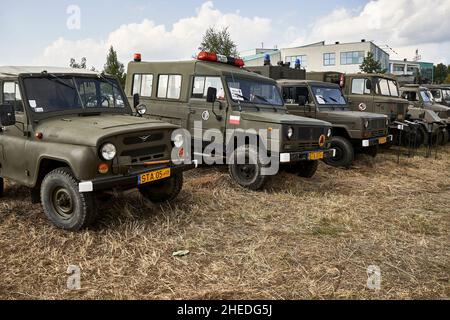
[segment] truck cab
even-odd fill
[[[30,188],[33,202],[41,202],[47,217],[54,225],[65,230],[76,231],[89,226],[96,220],[95,194],[103,191],[137,189],[152,202],[173,201],[183,186],[183,171],[193,168],[172,157],[174,149],[172,134],[177,127],[168,123],[144,118],[134,114],[117,79],[108,75],[82,70],[48,67],[0,67],[0,197],[3,193],[4,178]]]
[[[331,124],[320,120],[295,116],[288,113],[276,83],[272,79],[243,70],[244,62],[240,59],[222,56],[214,53],[201,52],[196,59],[189,61],[167,62],[142,62],[139,55],[129,64],[126,91],[129,100],[137,107],[141,104],[147,105],[147,117],[169,122],[181,127],[191,134],[193,156],[201,162],[212,164],[222,164],[224,159],[229,167],[230,175],[240,186],[254,190],[260,190],[270,177],[278,173],[278,169],[285,167],[301,176],[311,178],[317,170],[318,160],[334,156],[334,150],[329,148],[329,138],[331,138]],[[270,158],[270,165],[262,163],[259,159],[265,152]],[[221,156],[215,158],[213,163],[206,161],[212,157],[211,149]],[[245,164],[236,160],[236,154],[242,154],[245,159]],[[210,138],[214,134],[222,136],[215,139]],[[241,143],[241,135],[245,135],[245,142]],[[276,170],[266,170],[268,165]],[[214,148],[207,148],[213,144]],[[216,151],[220,149],[225,152]]]
[[[429,89],[433,97],[435,102],[438,104],[444,105],[448,107],[450,107],[450,85],[424,85],[425,88]]]

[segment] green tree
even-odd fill
[[[77,61],[73,58],[70,59],[70,63],[69,64],[71,68],[80,69],[86,69],[87,61],[86,57],[83,57],[80,63],[76,62]]]
[[[108,53],[107,58],[106,64],[104,66],[104,72],[111,75],[116,76],[119,80],[122,87],[125,87],[126,76],[124,64],[118,61],[117,53],[114,49],[113,46],[111,46]]]
[[[228,56],[238,56],[237,47],[235,43],[231,38],[230,34],[227,27],[217,30],[213,27],[210,27],[206,32],[204,36],[201,44],[199,48],[200,51],[204,51],[211,52]]]
[[[379,73],[383,74],[387,71],[386,70],[382,68],[381,64],[379,61],[375,60],[374,56],[372,52],[368,52],[367,57],[364,58],[363,62],[360,66],[360,70],[365,73]]]
[[[439,65],[434,66],[434,78],[436,83],[441,84],[446,80],[447,76],[449,73],[448,66],[447,66],[442,63],[438,64]]]
[[[446,78],[444,82],[446,84],[450,84],[450,73],[449,73]]]

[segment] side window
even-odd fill
[[[283,99],[284,99],[286,103],[298,103],[298,97],[300,96],[304,96],[307,104],[311,102],[311,98],[309,94],[309,91],[307,87],[283,87]]]
[[[137,94],[138,94],[143,97],[152,97],[153,83],[153,75],[151,74],[135,74],[133,78],[133,84],[132,95]]]
[[[176,100],[180,99],[181,92],[182,76],[180,75],[161,75],[159,76],[158,85],[158,90],[157,97],[159,98],[176,99]]]
[[[390,93],[389,87],[388,80],[384,79],[380,79],[378,83],[378,93],[384,96],[388,96],[392,95]]]
[[[19,87],[17,83],[13,82],[4,82],[3,85],[3,103],[6,104],[12,104],[15,106],[15,110],[19,112],[23,112],[23,105]]]
[[[390,80],[389,82],[388,80],[389,85],[389,89],[390,89],[391,96],[398,97],[399,95],[397,84],[397,82],[395,81]]]
[[[207,94],[208,88],[216,88],[217,90],[217,99],[220,100],[224,100],[225,98],[225,92],[223,86],[222,81],[220,77],[195,77],[194,80],[194,84],[192,93],[192,97],[195,98],[206,98]]]
[[[364,95],[371,94],[370,90],[368,89],[367,88],[367,83],[368,79],[364,79],[362,78],[360,79],[353,79],[352,82],[352,89],[351,94]]]

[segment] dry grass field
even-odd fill
[[[334,169],[321,164],[317,177],[309,181],[284,173],[272,181],[264,192],[250,192],[234,186],[224,169],[204,168],[188,173],[185,178],[185,188],[177,201],[169,205],[157,206],[147,203],[135,192],[99,204],[101,219],[92,230],[76,233],[69,233],[57,230],[47,222],[40,205],[31,205],[27,189],[7,183],[5,196],[0,202],[0,298],[5,299],[397,299],[441,299],[450,297],[450,146],[440,151],[437,159],[426,159],[422,155],[409,159],[403,156],[398,166],[393,151],[385,151],[375,160],[361,155],[351,170]],[[67,269],[70,264],[81,266],[81,290],[69,291],[66,287]],[[382,275],[381,291],[367,289],[367,268],[370,264],[380,266]],[[189,249],[190,255],[173,258],[172,252]]]

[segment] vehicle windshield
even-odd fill
[[[35,113],[39,113],[62,112],[70,110],[82,109],[99,109],[125,108],[125,98],[122,93],[116,80],[112,78],[98,78],[86,77],[60,76],[48,74],[42,77],[35,77],[25,78],[23,82],[28,101],[30,106]]]
[[[422,99],[425,104],[431,104],[433,103],[433,99],[432,95],[430,91],[421,90],[420,92]]]
[[[276,106],[283,106],[283,101],[276,85],[272,83],[255,80],[232,77],[227,77],[227,84],[233,101],[237,102],[254,104],[258,104]]]
[[[386,96],[399,97],[399,93],[397,83],[396,81],[384,78],[378,78],[378,86],[376,87],[376,91],[378,95]]]
[[[336,105],[340,105],[344,106],[346,105],[346,101],[342,94],[341,90],[338,88],[319,86],[312,86],[312,90],[315,97],[319,106]]]

